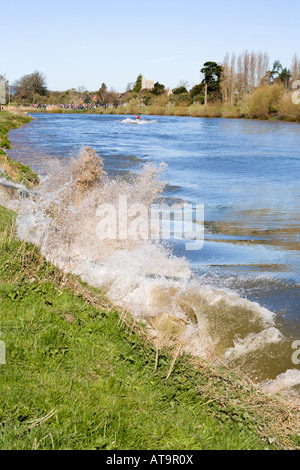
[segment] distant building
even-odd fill
[[[147,80],[143,77],[142,76],[142,80],[141,89],[144,90],[152,90],[154,87],[154,81],[152,80]]]

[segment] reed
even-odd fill
[[[216,118],[222,117],[222,105],[218,104],[206,105],[197,104],[193,104],[188,108],[189,114],[190,116],[195,117]]]
[[[250,94],[245,96],[242,106],[244,113],[248,118],[255,119],[268,119],[273,116],[275,117],[278,115],[278,111],[283,98],[285,94],[284,86],[280,84],[275,84],[272,86],[267,86],[267,85],[257,88],[254,92]]]
[[[290,121],[299,122],[300,122],[300,105],[298,104],[294,104],[293,101],[293,94],[291,91],[290,93],[286,93],[282,98],[278,106],[278,114],[281,119]]]
[[[182,105],[175,106],[174,111],[174,115],[177,116],[190,116],[189,108],[188,108],[187,104],[180,104]]]

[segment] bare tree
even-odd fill
[[[250,55],[250,62],[249,81],[249,86],[251,92],[256,86],[257,74],[257,55],[253,50]]]
[[[262,83],[262,80],[264,76],[263,65],[263,55],[260,51],[257,56],[257,84],[259,87]]]
[[[221,89],[223,102],[227,103],[229,101],[230,97],[230,67],[229,63],[230,57],[229,59],[229,54],[227,53],[224,58],[222,65],[221,87]]]
[[[6,104],[6,103],[9,99],[9,90],[8,81],[5,76],[0,74],[0,105]]]
[[[242,56],[243,55],[239,54],[237,60],[237,93],[238,97],[241,97],[243,93],[243,65]]]
[[[293,82],[300,79],[300,59],[297,54],[295,54],[292,61],[291,70],[291,76],[292,82]]]
[[[105,105],[114,105],[118,104],[118,94],[112,87],[110,91],[109,92],[105,83],[102,83],[101,87],[100,88],[96,94],[98,98],[98,102]]]
[[[250,56],[248,51],[245,51],[242,56],[243,68],[243,82],[242,87],[243,93],[248,93],[249,91],[249,81],[250,61]]]
[[[14,83],[15,90],[16,90],[14,98],[17,101],[32,103],[38,97],[45,97],[47,94],[46,79],[44,75],[40,72],[37,71],[33,73],[26,75],[22,77]]]
[[[222,66],[223,67],[222,82],[221,86],[223,101],[234,104],[235,100],[240,98],[245,94],[252,92],[257,87],[262,85],[269,66],[269,58],[268,54],[260,52],[256,53],[253,50],[250,54],[247,50],[237,56],[233,53],[230,57],[228,53],[225,55]]]
[[[235,70],[236,64],[236,55],[234,54],[232,54],[230,65],[230,98],[231,104],[234,104],[236,92],[236,74]]]
[[[265,84],[267,79],[267,71],[269,70],[270,66],[270,61],[269,56],[266,52],[263,54],[262,61],[262,71],[263,77],[262,75],[262,80],[261,84]]]
[[[79,94],[80,92],[80,96],[81,102],[83,98],[83,94],[87,92],[87,88],[86,90],[85,86],[78,86],[77,90],[78,92]]]

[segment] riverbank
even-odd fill
[[[15,129],[30,122],[32,118],[23,112],[13,111],[15,112],[2,111],[0,114],[0,176],[3,178],[13,182],[23,184],[26,188],[31,189],[38,185],[39,179],[37,175],[32,171],[30,167],[22,164],[13,160],[6,155],[6,149],[12,148],[8,138],[8,134],[11,129]]]
[[[1,423],[0,449],[97,449],[126,450],[157,449],[176,450],[219,449],[299,449],[299,439],[297,423],[297,408],[277,398],[266,397],[255,389],[248,380],[223,367],[215,367],[199,359],[179,354],[178,347],[166,347],[158,351],[148,338],[146,329],[123,311],[113,308],[101,292],[84,284],[74,276],[64,274],[45,260],[34,245],[18,240],[15,230],[15,214],[0,206],[0,287],[1,339],[6,345],[6,365],[0,365],[1,387],[0,417]]]
[[[205,105],[194,105],[192,106],[171,106],[166,108],[158,106],[140,107],[133,106],[125,107],[111,108],[79,109],[75,110],[62,108],[48,108],[44,109],[34,108],[26,108],[27,112],[32,113],[45,113],[62,114],[66,113],[89,114],[102,114],[125,115],[146,115],[169,116],[211,118],[243,119],[268,120],[273,120],[289,122],[300,122],[300,108],[299,111],[299,116],[296,112],[291,115],[281,114],[276,112],[258,113],[248,113],[240,108],[236,107],[217,105],[203,106]]]
[[[46,113],[78,113],[101,114],[119,114],[130,115],[134,114],[151,115],[178,116],[183,116],[209,118],[255,119],[256,120],[276,120],[290,122],[300,122],[300,105],[295,103],[294,93],[285,91],[283,87],[277,85],[271,87],[267,86],[261,87],[249,94],[244,96],[242,100],[236,104],[218,102],[205,105],[198,103],[191,104],[187,102],[174,103],[171,99],[165,96],[157,96],[150,105],[140,105],[141,100],[137,98],[117,106],[103,106],[98,107],[89,105],[78,105],[75,110],[69,105],[48,105],[45,107],[23,107],[20,109],[32,113],[48,112]],[[21,108],[15,107],[16,111]]]

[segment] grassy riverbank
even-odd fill
[[[228,449],[295,449],[300,445],[294,408],[276,399],[267,398],[253,388],[246,379],[238,377],[231,371],[210,366],[206,362],[183,355],[176,356],[176,347],[157,351],[147,338],[145,328],[117,309],[111,307],[101,292],[84,285],[75,277],[65,275],[44,260],[36,247],[18,240],[15,231],[15,215],[0,206],[0,319],[1,339],[6,345],[6,364],[0,365],[0,449],[138,449],[165,450]]]
[[[221,102],[210,103],[203,105],[197,102],[193,104],[183,101],[179,103],[172,101],[172,97],[168,97],[164,95],[153,98],[150,105],[144,106],[141,105],[141,98],[130,99],[125,105],[118,106],[117,108],[111,107],[104,108],[100,107],[92,109],[80,109],[74,110],[49,106],[45,109],[41,108],[26,108],[27,111],[33,112],[68,113],[114,114],[137,114],[152,115],[183,116],[213,118],[226,118],[268,120],[277,120],[291,122],[300,122],[300,104],[295,104],[293,97],[294,93],[286,91],[282,85],[276,84],[272,86],[263,86],[258,88],[251,93],[244,95],[242,99],[237,103],[233,104]]]
[[[8,134],[11,129],[14,129],[30,122],[32,118],[20,112],[16,112],[12,113],[7,111],[2,111],[0,114],[0,176],[16,183],[22,183],[29,189],[37,185],[39,181],[38,176],[27,166],[13,160],[6,155],[6,150],[11,148],[10,142],[8,138]]]

